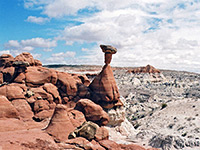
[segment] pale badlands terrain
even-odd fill
[[[144,146],[148,145],[166,150],[182,149],[183,150],[200,150],[200,78],[200,74],[181,71],[161,70],[161,73],[155,73],[151,74],[147,73],[132,73],[127,70],[131,70],[134,68],[120,68],[114,67],[113,70],[116,82],[120,92],[121,100],[123,100],[125,108],[125,112],[127,120],[121,125],[127,130],[128,134],[123,135],[123,131],[118,131],[122,134],[118,134],[118,132],[110,130],[110,138],[113,139],[119,143],[125,143],[129,141],[133,141]],[[49,66],[60,71],[64,71],[72,73],[86,74],[91,81],[101,70],[101,66]],[[129,124],[130,121],[132,125]]]

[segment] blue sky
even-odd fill
[[[103,65],[103,54],[98,46],[101,44],[109,44],[114,46],[118,49],[118,53],[113,56],[111,66],[142,66],[150,64],[157,68],[181,70],[200,72],[200,37],[200,0],[123,0],[104,0],[100,1],[96,0],[0,0],[0,54],[9,53],[15,56],[25,51],[29,52],[36,58],[41,60],[45,64],[86,64]]]

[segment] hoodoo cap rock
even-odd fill
[[[104,53],[108,53],[115,54],[117,51],[118,50],[114,47],[109,45],[100,45],[101,48]]]

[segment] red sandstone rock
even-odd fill
[[[4,67],[2,66],[7,67],[8,67],[12,66],[13,60],[14,62],[14,57],[9,54],[4,54],[0,56],[0,67]]]
[[[49,93],[53,96],[55,102],[58,104],[58,103],[61,104],[62,102],[61,98],[59,94],[58,89],[56,86],[51,83],[45,83],[43,87],[44,90]]]
[[[34,120],[41,121],[46,119],[50,119],[52,116],[54,112],[54,109],[50,109],[48,110],[43,110],[35,114],[33,117]]]
[[[42,66],[42,64],[40,60],[35,59],[34,62],[35,66]]]
[[[77,90],[78,92],[77,86],[77,82],[71,75],[71,74],[66,73],[62,72],[58,72],[58,79],[57,84],[56,84],[60,91],[63,97],[73,97],[77,95]]]
[[[74,145],[76,146],[75,149],[83,148],[85,150],[104,150],[106,149],[101,146],[100,145],[100,144],[93,140],[90,142],[86,139],[82,137],[76,137],[78,138],[68,140],[64,143],[68,144],[68,147],[70,148],[72,147],[69,147],[70,144],[71,146]],[[67,148],[66,146],[62,148]]]
[[[78,93],[79,97],[83,98],[90,97],[90,92],[88,87],[84,85],[80,85],[78,88]]]
[[[84,115],[79,112],[75,111],[71,112],[67,107],[61,104],[58,104],[55,109],[55,111],[51,120],[47,128],[46,129],[47,133],[48,133],[54,137],[57,141],[67,141],[69,134],[73,131],[85,121],[84,116]]]
[[[42,66],[42,64],[39,60],[35,60],[31,54],[27,52],[25,52],[21,54],[17,56],[16,56],[14,60],[16,61],[20,61],[27,62],[32,66]]]
[[[95,136],[95,140],[98,141],[104,140],[108,140],[109,136],[109,133],[107,129],[103,127],[101,127],[97,129]]]
[[[102,125],[106,125],[108,123],[109,119],[108,115],[102,108],[102,107],[96,104],[90,100],[88,99],[82,99],[80,100],[79,100],[75,108],[75,109],[79,110],[83,112],[85,116],[88,121],[92,121],[96,123],[101,126]]]
[[[91,141],[91,142],[93,146],[92,147],[93,150],[107,150],[99,144],[99,143],[94,140]]]
[[[74,74],[72,74],[73,78],[80,84],[84,84],[85,86],[89,86],[90,82],[90,81],[87,77],[86,75]]]
[[[5,85],[1,87],[0,88],[0,95],[4,95],[6,97],[10,100],[17,99],[23,99],[25,98],[23,90],[20,86],[10,85]]]
[[[85,117],[82,112],[72,109],[68,109],[68,115],[70,119],[72,124],[74,125],[72,126],[79,127],[83,122],[87,121],[85,119]]]
[[[31,88],[31,91],[34,92],[34,98],[36,99],[40,99],[47,100],[51,103],[53,103],[54,98],[53,97],[53,96],[45,91],[42,87],[37,87],[39,88]]]
[[[57,76],[56,71],[47,68],[41,67],[29,66],[31,67],[28,67],[25,74],[26,78],[26,83],[30,85],[28,86],[35,86],[42,85],[46,83],[51,83],[55,84],[57,80]]]
[[[0,72],[0,83],[1,85],[4,81],[3,80],[3,73]]]
[[[14,80],[14,82],[21,83],[25,83],[25,74],[23,72],[19,74]]]
[[[20,117],[27,119],[32,119],[33,115],[34,115],[32,111],[30,106],[25,99],[19,99],[17,100],[13,100],[12,103],[13,105],[19,113]]]
[[[19,119],[19,113],[9,100],[4,96],[0,95],[0,118],[15,118]]]
[[[37,113],[44,110],[49,110],[50,109],[49,104],[50,103],[46,100],[37,100],[36,102],[35,100],[34,107],[34,112]]]
[[[109,65],[105,65],[102,70],[100,74],[93,80],[89,87],[92,91],[93,92],[99,97],[99,100],[97,100],[97,104],[98,102],[102,107],[106,108],[110,108],[114,107],[116,103],[118,103],[120,97],[119,93],[114,77],[111,66]],[[96,96],[95,98],[92,99],[96,99]]]
[[[122,150],[122,147],[121,149],[120,145],[113,141],[109,140],[103,140],[99,141],[99,143],[100,145],[108,150]]]
[[[145,66],[147,67],[139,67],[132,70],[127,71],[129,72],[136,73],[160,73],[160,70],[157,69],[150,65]]]
[[[143,147],[135,144],[124,145],[126,144],[120,144],[120,147],[124,150],[147,150]]]
[[[13,67],[6,67],[8,68],[4,68],[2,71],[3,75],[3,78],[4,82],[9,82],[12,77],[13,77],[15,70],[15,68]]]

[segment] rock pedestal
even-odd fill
[[[99,104],[104,108],[112,108],[115,106],[122,106],[123,104],[120,100],[120,95],[115,81],[111,66],[109,65],[111,61],[112,57],[112,54],[115,54],[117,51],[117,49],[111,46],[107,45],[100,45],[100,46],[105,54],[105,64],[101,72],[100,73],[93,81],[90,85],[89,87],[91,90],[93,94],[93,100]]]

